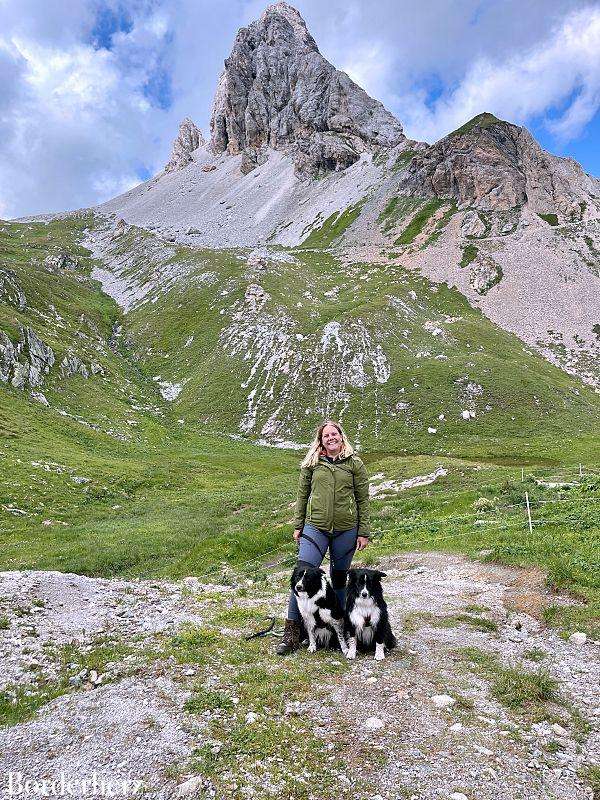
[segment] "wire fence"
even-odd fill
[[[435,519],[421,518],[397,522],[393,527],[373,530],[372,541],[379,544],[390,534],[410,533],[411,529],[420,528],[428,524],[441,524],[451,526],[469,526],[469,529],[425,537],[404,542],[398,540],[394,543],[400,545],[409,544],[413,547],[460,539],[484,537],[493,530],[495,535],[504,531],[524,531],[527,539],[534,534],[534,529],[539,526],[572,523],[572,520],[543,518],[535,519],[535,510],[545,506],[568,504],[576,504],[579,508],[600,503],[600,497],[564,497],[548,499],[534,499],[529,497],[529,491],[524,488],[523,501],[500,505],[494,503],[489,510],[442,516]],[[223,563],[195,577],[199,580],[218,575],[225,581],[232,576],[250,572],[253,565],[258,565],[260,570],[267,570],[265,562],[271,556],[278,556],[277,567],[291,567],[296,560],[297,546],[291,543],[265,551],[250,559],[231,565]],[[600,470],[580,463],[574,471],[550,476],[536,475],[522,467],[520,473],[523,484],[532,476],[534,480],[564,482],[567,477],[575,477],[580,480],[586,477],[600,477]],[[499,519],[492,516],[503,511],[514,511],[519,508],[523,513],[521,518]],[[442,495],[448,497],[464,495],[464,491]],[[322,561],[326,566],[329,562],[329,552]]]

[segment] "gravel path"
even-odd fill
[[[373,788],[367,798],[430,800],[481,800],[526,798],[564,800],[588,800],[593,796],[580,775],[587,766],[600,760],[599,642],[577,644],[560,638],[540,621],[541,608],[550,603],[573,601],[550,594],[539,571],[514,569],[439,553],[413,553],[385,561],[386,593],[399,646],[383,663],[362,656],[326,690],[324,704],[309,703],[298,709],[326,744],[341,727],[352,732],[356,745],[347,756],[347,779],[359,774]],[[32,780],[59,780],[61,776],[109,781],[143,781],[143,797],[207,796],[201,778],[189,780],[187,761],[204,740],[207,715],[189,714],[184,708],[196,670],[169,657],[150,658],[155,635],[175,632],[184,620],[202,625],[205,611],[222,596],[246,608],[257,602],[250,596],[240,599],[231,587],[204,586],[192,577],[179,582],[108,580],[54,572],[0,572],[0,614],[9,626],[0,630],[0,680],[5,692],[30,691],[34,674],[40,685],[69,674],[67,692],[43,704],[32,719],[0,729],[0,796],[8,796],[8,773]],[[527,652],[543,653],[542,666],[558,681],[562,704],[550,704],[546,718],[529,719],[506,708],[490,695],[490,676],[469,667],[463,656],[466,646],[496,657],[502,668],[514,666],[534,672],[539,666],[527,660]],[[69,670],[69,660],[57,656],[67,647],[77,648],[80,660],[101,646],[107,648],[99,669]],[[268,600],[273,609],[284,607],[280,583]],[[78,784],[71,797],[100,796]],[[377,756],[378,766],[363,755]],[[582,729],[581,718],[591,725]]]

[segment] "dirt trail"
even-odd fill
[[[541,622],[541,609],[550,603],[573,602],[550,594],[539,571],[514,569],[440,553],[413,553],[387,560],[385,586],[393,626],[400,645],[383,663],[362,656],[326,688],[324,704],[304,703],[298,709],[326,746],[342,728],[353,737],[346,782],[359,773],[368,783],[370,800],[464,800],[521,799],[588,800],[593,796],[581,774],[589,765],[600,762],[600,642],[577,644],[564,640]],[[186,762],[205,737],[207,719],[183,709],[197,668],[168,659],[151,658],[156,635],[173,634],[185,620],[203,625],[202,589],[206,597],[234,597],[233,587],[201,586],[192,577],[180,582],[94,579],[70,574],[28,571],[0,573],[0,614],[9,626],[0,630],[0,688],[14,695],[17,684],[22,692],[68,679],[67,692],[43,704],[31,720],[0,729],[0,796],[6,795],[9,770],[31,779],[56,779],[61,774],[110,780],[132,776],[144,782],[142,796],[156,799],[182,796]],[[494,681],[510,666],[533,673],[541,666],[557,681],[560,701],[547,703],[535,719],[510,710],[491,695]],[[101,635],[107,648],[99,675],[74,671],[86,653],[96,652]],[[273,611],[283,609],[282,576],[273,576],[274,589],[267,599]],[[59,648],[70,643],[77,648],[69,673],[69,657],[58,659]],[[249,596],[235,598],[235,606],[247,607],[257,603]],[[210,796],[193,784],[189,796]],[[89,788],[70,796],[94,797]]]

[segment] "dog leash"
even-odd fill
[[[262,619],[270,620],[270,624],[267,628],[245,635],[244,639],[248,641],[253,639],[258,638],[269,636],[274,636],[280,638],[283,636],[283,630],[275,630],[275,624],[276,618],[273,616],[267,616]]]

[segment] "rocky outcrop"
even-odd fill
[[[61,376],[67,378],[72,376],[78,374],[85,378],[89,378],[89,373],[88,369],[80,358],[72,352],[68,352],[62,360],[59,367]]]
[[[191,119],[186,117],[180,125],[178,134],[173,143],[169,160],[166,165],[164,171],[169,172],[181,169],[193,160],[192,154],[197,148],[205,143],[202,133]]]
[[[437,198],[454,198],[461,207],[471,206],[484,211],[503,211],[528,204],[536,213],[555,214],[564,221],[578,221],[591,213],[594,217],[597,213],[596,204],[600,198],[600,181],[586,174],[574,160],[555,156],[544,151],[525,128],[502,121],[489,113],[479,115],[426,150],[418,153],[412,160],[400,187],[405,193]]]
[[[44,261],[44,265],[48,271],[55,273],[65,270],[75,271],[79,267],[79,263],[78,259],[65,252],[61,252],[61,253],[48,255]]]
[[[362,152],[380,147],[392,147],[405,140],[400,122],[377,101],[371,98],[344,73],[337,70],[321,55],[300,14],[286,3],[277,3],[268,7],[259,20],[240,30],[219,81],[211,119],[211,149],[217,153],[244,154],[244,171],[253,168],[268,148],[290,150],[297,173],[314,174],[322,171],[342,170],[357,160]]]
[[[45,375],[48,374],[55,361],[54,351],[41,340],[29,326],[19,326],[20,334],[19,339],[15,345],[5,332],[0,330],[0,380],[4,383],[11,383],[15,388],[24,389],[27,383],[31,388],[40,386]]]
[[[16,274],[11,270],[0,268],[0,300],[21,310],[25,309],[26,305],[26,297],[18,281]]]

